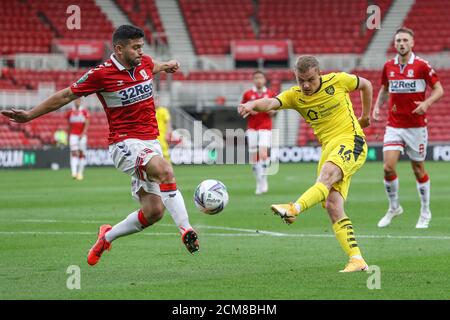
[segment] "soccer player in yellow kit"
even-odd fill
[[[167,140],[167,136],[171,134],[172,129],[171,124],[171,119],[169,110],[167,108],[158,105],[156,109],[156,118],[158,123],[159,135],[157,139],[160,143],[163,154],[163,156],[167,161],[171,162],[169,151],[169,145]]]
[[[298,85],[280,93],[276,98],[265,98],[238,105],[238,111],[244,117],[248,116],[252,111],[267,112],[271,110],[292,109],[298,111],[311,126],[322,147],[322,155],[317,168],[318,179],[315,184],[300,196],[296,202],[288,204],[276,204],[271,206],[272,211],[289,224],[293,223],[298,215],[313,206],[321,202],[326,209],[330,217],[336,237],[342,248],[349,257],[349,262],[341,272],[367,271],[368,266],[364,260],[356,241],[352,223],[344,211],[344,202],[347,196],[352,175],[362,166],[366,159],[367,153],[367,146],[362,128],[369,126],[369,120],[372,101],[372,86],[369,80],[343,72],[320,75],[319,64],[316,58],[312,56],[300,56],[296,63],[295,74]],[[354,113],[349,93],[356,90],[361,91],[362,107],[362,115],[358,120]]]

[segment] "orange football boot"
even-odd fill
[[[111,243],[108,242],[105,238],[105,234],[112,229],[112,226],[106,224],[99,227],[98,238],[96,242],[90,250],[88,254],[88,256],[87,261],[89,265],[93,266],[98,263],[99,260],[104,251],[107,250],[109,251],[111,248]]]

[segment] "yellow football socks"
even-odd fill
[[[321,182],[317,182],[316,184],[311,187],[305,192],[304,192],[296,202],[298,204],[301,206],[301,210],[302,212],[318,203],[323,201],[328,197],[329,191],[327,187],[322,183]]]
[[[345,217],[333,224],[333,229],[335,233],[336,237],[342,248],[349,257],[361,257],[361,253],[356,241],[353,228],[352,223],[348,217]]]

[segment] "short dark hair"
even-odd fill
[[[252,76],[254,77],[256,75],[260,74],[264,76],[265,78],[266,76],[266,74],[261,70],[257,70],[253,72]]]
[[[406,27],[402,27],[398,29],[397,29],[395,33],[396,36],[399,33],[406,33],[410,35],[414,38],[414,31],[411,29]]]
[[[313,56],[309,55],[299,56],[298,58],[295,65],[296,71],[300,72],[301,73],[307,72],[310,68],[317,68],[318,71],[319,69],[319,63],[317,59]]]
[[[130,25],[121,25],[114,31],[112,39],[113,46],[117,45],[118,44],[126,44],[129,40],[142,38],[144,37],[144,33],[140,28]]]

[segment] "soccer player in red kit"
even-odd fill
[[[116,168],[132,177],[132,196],[140,202],[140,208],[112,227],[107,224],[100,226],[97,241],[88,253],[88,263],[93,266],[98,262],[103,252],[110,249],[112,241],[120,237],[138,232],[155,223],[161,219],[166,207],[180,231],[182,240],[189,252],[194,253],[200,249],[197,235],[190,225],[183,197],[178,189],[171,165],[163,158],[161,148],[157,139],[158,127],[155,116],[153,75],[160,72],[173,73],[179,69],[178,61],[159,62],[143,54],[144,34],[141,29],[128,25],[123,25],[115,30],[112,41],[114,52],[106,62],[90,70],[71,86],[56,93],[40,104],[29,111],[12,109],[1,113],[17,122],[27,122],[47,113],[58,109],[79,97],[95,93],[103,105],[109,124],[109,150]]]
[[[87,132],[89,125],[89,111],[81,105],[81,98],[74,100],[74,107],[66,113],[66,117],[69,123],[69,144],[71,156],[70,157],[71,172],[73,179],[82,180],[86,161],[85,157],[87,149]]]
[[[421,211],[416,227],[420,229],[427,228],[431,219],[430,202],[430,179],[424,167],[424,161],[426,157],[427,141],[428,137],[427,128],[426,112],[431,105],[443,96],[443,89],[435,71],[428,62],[416,56],[412,50],[414,43],[414,34],[412,30],[407,28],[401,28],[396,31],[394,42],[397,53],[396,57],[386,62],[382,74],[382,83],[374,109],[372,117],[376,120],[380,120],[380,109],[389,97],[388,123],[385,131],[383,152],[384,164],[384,185],[389,201],[389,208],[386,214],[378,223],[378,227],[385,227],[389,225],[393,218],[403,213],[403,209],[400,205],[398,192],[399,186],[399,180],[397,176],[396,167],[400,154],[405,152],[411,160],[412,168],[417,180],[417,188],[421,202]],[[432,88],[430,96],[425,99],[425,94],[427,85]]]
[[[270,163],[269,155],[268,151],[271,146],[272,135],[272,117],[276,111],[270,111],[272,112],[264,113],[253,112],[248,116],[247,129],[247,136],[250,161],[253,167],[253,172],[256,179],[256,189],[255,194],[259,195],[268,191],[267,169]],[[263,98],[272,98],[276,96],[271,90],[266,87],[266,75],[261,71],[255,71],[253,74],[253,88],[244,93],[241,103],[243,104],[247,102]]]

